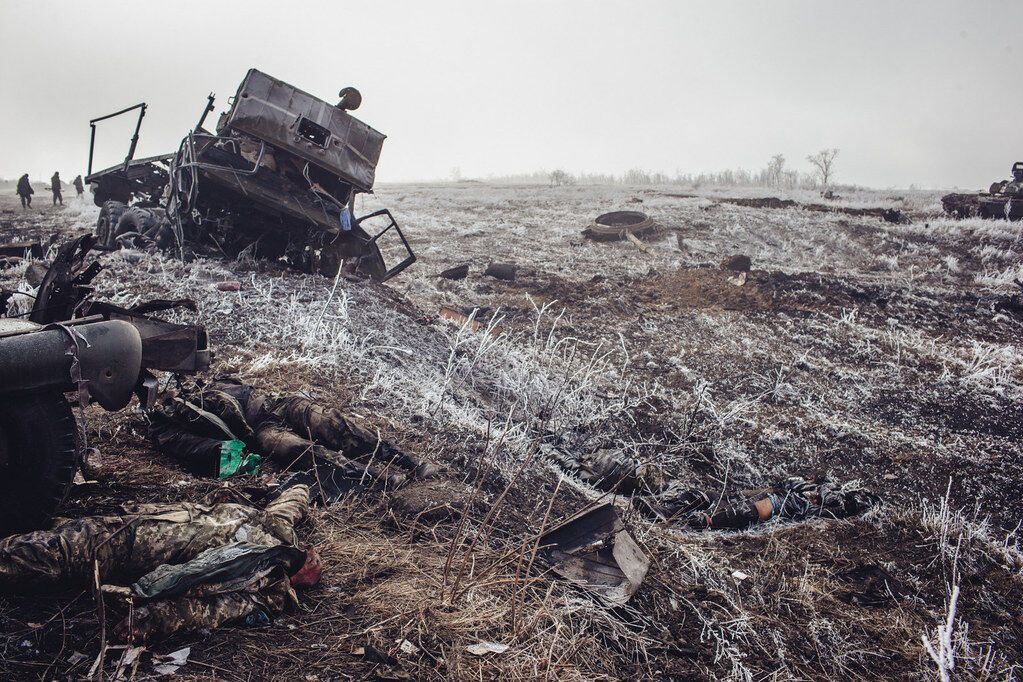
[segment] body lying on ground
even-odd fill
[[[192,471],[201,475],[210,475],[214,467],[208,461],[219,449],[218,442],[230,437],[243,441],[251,450],[288,468],[328,464],[359,481],[395,487],[404,481],[409,473],[424,478],[436,473],[438,467],[421,461],[349,419],[336,409],[322,406],[303,396],[275,397],[244,384],[229,380],[221,380],[207,386],[192,386],[168,396],[151,418],[150,435],[160,450],[182,460]]]
[[[561,447],[546,445],[543,453],[565,471],[587,484],[604,491],[633,496],[634,505],[649,516],[664,521],[683,522],[693,528],[712,529],[744,529],[775,519],[799,520],[812,517],[844,518],[860,514],[880,503],[879,497],[859,488],[839,485],[825,478],[813,482],[799,477],[789,477],[769,488],[751,492],[741,499],[728,501],[706,491],[677,482],[665,483],[664,474],[655,466],[645,464],[612,449],[601,449],[588,453],[578,453]]]
[[[186,503],[139,505],[127,508],[122,516],[97,516],[65,521],[48,530],[9,537],[0,542],[0,594],[24,590],[85,588],[92,584],[95,569],[104,584],[132,585],[131,596],[136,604],[130,636],[135,642],[180,631],[212,628],[260,610],[273,615],[296,603],[292,581],[309,583],[310,571],[318,579],[318,558],[314,549],[299,549],[294,526],[305,517],[309,506],[309,489],[303,484],[287,488],[263,509],[236,503],[205,505]]]
[[[673,485],[656,495],[637,496],[633,499],[638,507],[650,515],[662,520],[683,522],[691,528],[709,530],[728,529],[737,530],[746,529],[776,519],[796,521],[814,517],[833,518],[846,518],[858,515],[880,504],[880,497],[859,488],[845,488],[825,478],[814,482],[798,477],[789,477],[770,488],[750,492],[736,500],[717,499],[703,490]]]

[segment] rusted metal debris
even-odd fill
[[[490,263],[484,272],[484,275],[506,281],[514,281],[517,275],[518,265],[514,263]]]
[[[625,604],[639,588],[650,566],[650,561],[621,519],[615,507],[609,502],[585,509],[543,535],[540,540],[544,557],[551,565],[554,572],[581,587],[597,594],[605,600],[616,605]]]
[[[438,273],[437,277],[445,279],[456,280],[460,280],[467,277],[469,270],[469,264],[462,264],[457,266],[443,270],[442,272]]]
[[[750,257],[742,254],[734,254],[723,259],[719,265],[720,270],[736,272],[750,272],[752,263]]]
[[[392,278],[417,260],[392,214],[386,209],[355,218],[355,196],[372,191],[376,169],[385,136],[349,114],[362,100],[356,89],[345,87],[336,106],[252,68],[242,81],[228,111],[221,114],[213,133],[203,127],[215,99],[211,94],[196,127],[185,136],[176,152],[137,160],[134,154],[145,103],[93,120],[88,181],[101,212],[97,228],[101,248],[113,249],[127,243],[167,249],[185,258],[192,254],[234,257],[242,254],[283,261],[298,269],[335,276],[341,268],[347,276],[368,276],[381,281]],[[96,122],[139,110],[134,136],[124,163],[96,172],[91,171]],[[387,266],[380,245],[386,239],[402,254],[398,263]]]
[[[585,237],[598,241],[619,241],[627,239],[629,235],[637,238],[651,233],[656,230],[657,224],[643,212],[635,211],[615,211],[600,215],[582,232]]]

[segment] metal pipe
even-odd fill
[[[133,159],[139,137],[140,127],[147,108],[146,104],[142,102],[134,134],[131,140],[129,151],[124,163],[124,169],[126,172],[132,159]]]

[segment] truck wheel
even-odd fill
[[[127,206],[122,202],[111,200],[104,201],[101,208],[96,230],[99,245],[110,247],[114,247],[116,243],[114,238],[117,225],[123,213],[127,210]]]
[[[162,218],[161,213],[154,209],[143,209],[139,207],[133,207],[124,212],[114,229],[111,246],[118,246],[120,236],[133,232],[137,234],[135,245],[159,240],[163,225],[168,222],[166,218]]]
[[[64,500],[72,482],[76,470],[77,424],[67,400],[61,393],[40,393],[0,399],[0,537],[41,527]]]

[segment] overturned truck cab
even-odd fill
[[[355,218],[355,195],[372,192],[376,169],[385,136],[349,114],[361,104],[361,95],[353,88],[342,89],[338,104],[330,104],[255,69],[250,69],[212,133],[203,127],[215,104],[211,94],[196,127],[185,136],[175,153],[134,160],[145,103],[92,120],[88,182],[101,212],[96,231],[104,249],[122,244],[151,245],[174,251],[186,258],[193,254],[235,258],[241,255],[285,261],[292,267],[333,277],[341,271],[384,281],[398,274],[417,260],[398,224],[386,209]],[[138,120],[127,157],[121,164],[93,173],[92,164],[97,122],[138,110]],[[398,255],[396,263],[386,264],[381,244],[391,243]]]

